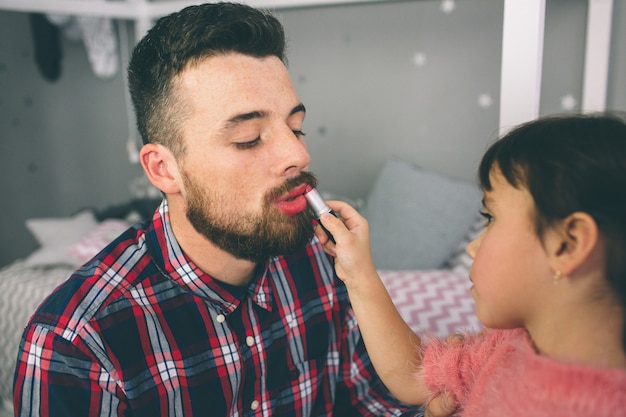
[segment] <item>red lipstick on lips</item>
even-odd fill
[[[304,196],[305,190],[312,188],[307,184],[302,184],[302,185],[295,187],[290,193],[283,197],[277,200],[275,204],[280,211],[284,214],[288,216],[293,216],[298,214],[307,209],[307,202]]]

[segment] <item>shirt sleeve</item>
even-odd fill
[[[71,416],[115,416],[124,408],[119,397],[122,392],[109,373],[103,369],[87,348],[72,343],[44,327],[32,323],[25,329],[19,349],[15,372],[13,398],[15,415],[50,417]]]
[[[340,384],[337,388],[336,399],[332,415],[341,416],[367,416],[371,415],[380,416],[423,416],[419,407],[410,407],[400,402],[392,396],[377,375],[367,353],[352,309],[349,305],[346,310],[343,334],[339,335],[342,345],[340,367]]]

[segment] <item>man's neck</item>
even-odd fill
[[[170,223],[175,237],[182,249],[192,262],[203,271],[215,279],[234,286],[243,286],[248,284],[252,278],[257,264],[252,261],[238,258],[220,248],[196,231],[183,213],[179,212],[174,212],[170,204]]]

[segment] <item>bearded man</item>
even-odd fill
[[[308,169],[310,158],[304,139],[305,107],[296,94],[284,62],[285,39],[281,23],[268,13],[240,4],[219,3],[193,6],[159,20],[134,50],[129,69],[130,88],[144,145],[139,157],[149,181],[165,195],[151,220],[130,228],[69,278],[37,310],[24,330],[15,377],[14,404],[16,416],[313,416],[414,415],[419,413],[393,399],[372,368],[344,287],[334,274],[333,264],[313,234],[313,220],[303,193],[317,183]]]

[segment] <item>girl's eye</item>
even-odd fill
[[[485,220],[485,227],[489,225],[494,219],[492,215],[491,214],[487,212],[481,211],[480,214]]]
[[[296,137],[301,138],[305,136],[306,136],[306,132],[305,134],[302,130],[294,130],[292,131]]]
[[[250,149],[256,146],[260,143],[261,139],[257,138],[253,140],[248,142],[240,142],[234,143],[238,150],[239,149],[243,150]]]

